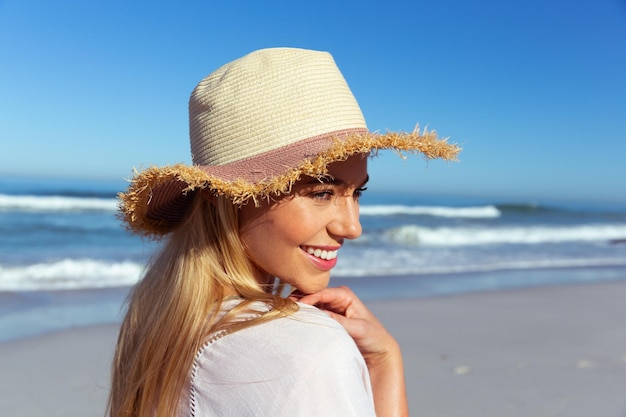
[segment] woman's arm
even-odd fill
[[[400,348],[397,342],[378,320],[365,306],[355,294],[347,286],[337,288],[327,288],[316,293],[303,296],[299,301],[304,303],[318,306],[341,324],[355,341],[367,364],[371,380],[376,412],[378,417],[405,417],[409,415],[408,411],[402,355]]]

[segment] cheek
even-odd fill
[[[273,261],[277,258],[284,262],[286,256],[290,256],[291,250],[298,248],[302,244],[310,243],[311,238],[319,232],[319,215],[304,204],[307,202],[300,199],[286,201],[267,210],[256,212],[250,210],[241,217],[240,230],[241,239],[244,244],[247,256],[258,264],[262,264]]]
[[[288,240],[285,235],[285,230],[282,226],[282,222],[270,215],[265,215],[257,218],[243,227],[240,232],[240,236],[246,254],[251,261],[259,267],[267,272],[272,273],[277,262],[282,262],[286,253],[288,244]]]
[[[257,224],[246,233],[245,240],[251,249],[253,249],[257,252],[268,254],[284,251],[287,247],[299,244],[298,239],[299,233],[298,226],[284,220],[266,219],[264,222]]]
[[[265,226],[265,223],[254,223],[256,224],[251,224],[242,231],[240,237],[244,247],[246,255],[255,262],[262,258],[264,253],[268,248],[263,244],[265,235],[266,237],[270,232],[270,228]]]

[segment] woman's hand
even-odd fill
[[[297,301],[307,304],[314,305],[324,311],[341,324],[355,341],[368,366],[376,366],[379,362],[384,361],[386,356],[397,348],[397,344],[395,340],[378,320],[365,306],[357,296],[348,287],[340,287],[336,288],[327,288],[315,293],[304,296]]]
[[[305,295],[297,301],[307,304],[315,305],[340,323],[354,340],[365,360],[370,374],[377,416],[382,417],[391,417],[408,416],[408,411],[402,357],[399,345],[378,319],[370,312],[356,295],[346,286],[336,288],[326,288],[316,293]]]

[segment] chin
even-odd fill
[[[298,287],[296,287],[298,291],[299,291],[304,294],[311,294],[322,290],[328,287],[329,281],[330,280],[325,280],[327,281],[321,282],[317,285],[306,285]]]

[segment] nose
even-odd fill
[[[342,198],[339,198],[334,208],[335,212],[335,216],[328,226],[328,231],[331,235],[342,238],[351,239],[357,239],[362,233],[362,227],[360,222],[359,205],[358,201],[351,196],[346,196]]]

